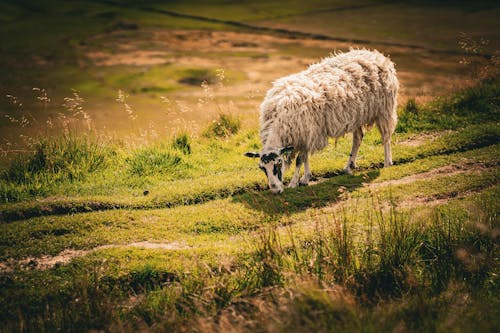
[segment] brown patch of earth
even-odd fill
[[[435,139],[446,133],[444,132],[438,132],[434,133],[422,133],[414,135],[404,140],[398,141],[397,144],[407,146],[414,147],[419,146],[427,142],[428,141]]]
[[[29,257],[19,260],[9,259],[3,262],[0,262],[0,272],[11,272],[14,267],[19,267],[22,269],[35,269],[44,270],[49,269],[57,265],[65,265],[75,258],[84,256],[89,253],[101,250],[113,248],[130,247],[149,249],[178,250],[187,249],[191,247],[177,242],[165,243],[157,243],[146,241],[136,242],[122,245],[112,244],[99,246],[89,250],[84,250],[66,249],[54,256],[47,255],[39,257]]]
[[[115,55],[110,54],[102,51],[95,51],[87,52],[86,56],[91,60],[98,66],[106,66],[127,65],[140,66],[157,65],[162,64],[167,62],[166,58],[169,53],[157,51],[151,51],[131,50],[128,52],[123,52],[119,54]]]
[[[99,45],[99,50],[83,47],[83,51],[89,59],[97,65],[104,66],[126,65],[147,66],[168,63],[187,66],[225,68],[244,72],[248,79],[243,86],[248,89],[231,89],[230,95],[240,96],[250,89],[262,95],[270,86],[270,82],[280,77],[303,70],[309,65],[337,50],[347,50],[353,46],[358,47],[363,46],[338,41],[297,38],[288,38],[271,35],[225,31],[169,30],[150,29],[144,31],[138,36],[123,37],[121,31],[96,36],[91,44]],[[449,73],[444,74],[432,69],[454,66],[458,63],[458,58],[452,57],[424,62],[420,66],[428,66],[429,71],[416,68],[405,68],[398,65],[398,73],[401,83],[400,101],[404,101],[407,96],[434,96],[437,88],[441,91],[444,87],[455,89],[457,80],[450,79]],[[393,58],[406,57],[407,49],[395,46],[382,49],[385,54],[395,54]],[[149,50],[143,50],[145,44]],[[101,50],[111,50],[106,52]]]
[[[464,173],[473,173],[482,172],[488,169],[488,167],[482,163],[465,163],[463,164],[456,164],[448,165],[425,172],[412,175],[401,178],[402,179],[389,180],[381,182],[371,183],[365,184],[365,187],[372,188],[376,188],[388,186],[394,186],[406,184],[411,183],[418,180],[427,179],[431,178],[438,175],[453,176]]]
[[[246,32],[154,29],[150,28],[126,31],[119,30],[95,36],[75,47],[86,57],[78,57],[81,67],[96,65],[97,69],[89,72],[99,83],[99,88],[106,92],[106,96],[92,93],[94,85],[85,86],[86,111],[92,118],[94,128],[129,141],[138,140],[145,142],[167,137],[176,132],[184,130],[196,137],[221,111],[241,117],[245,128],[258,126],[258,107],[266,92],[277,78],[304,70],[309,65],[337,50],[347,50],[351,47],[363,48],[363,45],[337,41],[287,37]],[[377,47],[383,53],[391,56],[396,64],[401,85],[399,101],[404,102],[411,97],[420,102],[429,100],[437,95],[442,95],[457,87],[453,82],[463,83],[466,76],[457,66],[461,56],[446,55],[432,56],[423,51],[409,50],[404,47],[389,46]],[[207,94],[202,88],[179,83],[179,77],[169,78],[165,68],[165,83],[161,79],[162,67],[153,76],[152,83],[139,77],[122,81],[104,80],[101,76],[109,70],[102,67],[141,67],[130,71],[123,70],[124,77],[138,70],[147,74],[148,69],[169,63],[174,67],[197,69],[223,69],[233,74],[234,80],[223,81],[226,86],[211,85],[211,97],[206,105],[198,106],[200,99],[207,100]],[[123,105],[110,98],[110,94],[115,94],[117,89],[123,90],[130,98],[130,105],[136,116],[133,127],[138,130],[131,133],[131,123],[123,120]],[[42,66],[48,59],[42,58],[33,60]],[[165,104],[162,99],[167,96],[172,105]],[[30,131],[44,130],[39,126],[34,126]],[[374,49],[375,44],[366,46]],[[140,139],[135,137],[140,131]],[[42,126],[46,121],[39,121]]]
[[[452,200],[463,199],[475,193],[481,192],[485,188],[480,188],[478,189],[471,190],[461,193],[453,192],[431,196],[425,197],[416,197],[398,202],[397,205],[398,208],[408,209],[409,208],[413,208],[425,205],[427,207],[433,207],[443,205],[451,201]]]

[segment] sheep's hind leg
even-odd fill
[[[354,131],[353,134],[353,142],[351,151],[346,167],[344,168],[344,172],[348,174],[352,175],[353,171],[356,167],[356,160],[359,149],[364,135],[363,129],[364,128],[360,127]]]
[[[389,125],[390,124],[382,123],[377,123],[378,128],[381,134],[383,145],[384,143],[384,167],[388,167],[393,165],[391,147],[391,137],[393,130]]]
[[[299,184],[302,186],[306,186],[313,177],[310,168],[308,158],[308,154],[304,154],[303,156],[304,168],[304,174],[302,178],[300,179]]]
[[[297,158],[296,159],[296,168],[293,176],[288,187],[291,188],[297,187],[299,183],[300,170],[303,163],[303,158],[301,154],[298,154]]]

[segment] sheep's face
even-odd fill
[[[253,157],[260,157],[259,167],[266,175],[268,180],[268,184],[271,192],[278,194],[283,192],[284,188],[283,181],[283,177],[285,170],[285,162],[284,155],[293,149],[292,147],[288,147],[271,150],[267,150],[259,153],[251,152],[247,152],[244,156]]]

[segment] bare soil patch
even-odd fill
[[[443,135],[445,133],[443,132],[437,132],[435,133],[420,133],[410,137],[411,138],[405,139],[407,140],[398,141],[398,144],[406,146],[414,147],[419,146],[423,144],[428,141],[435,139]]]
[[[99,48],[83,46],[83,52],[95,65],[102,66],[130,65],[139,66],[149,66],[170,63],[189,66],[222,68],[243,71],[248,79],[246,86],[250,85],[253,91],[260,91],[262,95],[275,79],[304,69],[310,64],[316,62],[337,50],[346,50],[352,47],[364,47],[363,45],[331,40],[319,40],[304,38],[289,38],[271,35],[243,32],[221,31],[186,30],[148,29],[128,37],[119,31],[96,36],[90,45],[100,45]],[[450,73],[442,73],[442,69],[448,72],[455,71],[460,60],[458,56],[436,57],[423,56],[416,69],[414,61],[408,61],[408,50],[398,46],[387,46],[378,49],[386,54],[391,55],[397,66],[401,84],[401,102],[408,96],[435,96],[436,91],[456,89],[459,76],[450,79]],[[411,68],[399,65],[398,62],[411,64]],[[239,88],[230,95],[244,93]]]
[[[146,241],[136,242],[121,245],[117,244],[102,245],[89,250],[66,249],[54,256],[46,255],[39,257],[29,257],[19,260],[9,259],[3,262],[0,262],[0,272],[11,272],[16,266],[26,270],[33,269],[46,270],[58,265],[64,265],[69,263],[75,258],[84,256],[92,252],[113,248],[130,247],[149,249],[176,250],[189,249],[189,246],[177,242],[163,243],[158,243]]]
[[[130,50],[127,52],[122,52],[115,55],[101,51],[91,51],[86,53],[86,55],[95,65],[102,66],[131,65],[134,66],[157,65],[162,64],[167,62],[166,56],[169,54],[165,52],[155,51]]]
[[[459,199],[463,199],[475,193],[481,192],[485,188],[481,188],[477,189],[471,190],[461,193],[453,192],[432,196],[424,197],[416,197],[406,200],[401,201],[397,203],[397,207],[405,209],[418,207],[424,205],[427,207],[433,207],[443,205],[453,200]]]

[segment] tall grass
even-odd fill
[[[471,287],[483,285],[492,267],[489,263],[494,259],[496,239],[481,230],[478,225],[487,230],[495,230],[491,218],[494,212],[490,212],[485,221],[442,208],[436,210],[432,217],[425,220],[415,220],[391,207],[388,213],[376,208],[363,223],[365,229],[360,233],[360,225],[356,218],[348,218],[344,215],[335,219],[332,225],[319,227],[314,237],[281,252],[279,262],[289,263],[284,265],[299,274],[306,272],[321,282],[341,284],[357,295],[375,301],[380,297],[399,296],[416,288],[425,287],[434,292],[439,292],[445,289],[451,280],[466,281]],[[476,259],[473,266],[466,264],[470,255]]]
[[[362,222],[344,213],[325,224],[317,225],[314,234],[299,241],[300,235],[294,235],[292,231],[285,235],[272,227],[261,239],[252,267],[266,267],[266,274],[258,274],[261,286],[280,287],[269,294],[261,289],[257,297],[253,296],[245,308],[233,301],[229,310],[220,312],[214,321],[199,323],[204,331],[213,332],[223,329],[241,332],[264,331],[310,331],[321,332],[336,331],[347,332],[363,330],[368,332],[393,331],[402,326],[411,331],[434,331],[444,329],[459,330],[476,325],[474,318],[463,320],[454,311],[461,311],[457,304],[464,297],[468,297],[468,310],[475,314],[485,307],[481,296],[472,295],[496,295],[498,266],[494,259],[498,256],[498,244],[492,219],[497,213],[493,210],[483,211],[481,217],[447,207],[438,208],[426,219],[414,219],[411,215],[401,213],[393,206],[386,210],[376,206]],[[480,324],[488,330],[497,324]],[[484,314],[491,320],[495,315],[488,311]],[[493,303],[491,296],[485,302]]]
[[[33,151],[19,155],[13,160],[8,168],[1,173],[2,185],[1,200],[5,202],[19,200],[23,193],[16,193],[15,187],[21,186],[29,189],[30,195],[46,195],[49,188],[60,183],[80,181],[92,176],[92,174],[107,167],[116,155],[116,148],[107,142],[92,135],[86,136],[64,134],[57,137],[43,138],[33,145]],[[11,190],[7,189],[10,185]]]
[[[184,132],[184,133],[177,134],[173,139],[172,142],[172,148],[173,148],[181,152],[186,155],[187,155],[191,154],[191,142],[190,138],[188,134]]]

